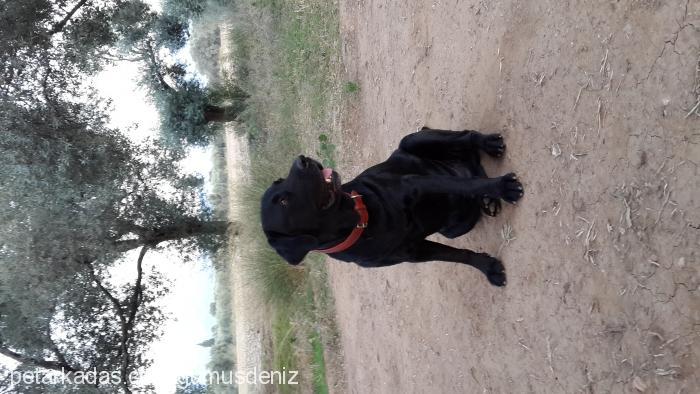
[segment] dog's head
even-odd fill
[[[318,161],[300,155],[293,163],[287,177],[274,182],[263,195],[261,205],[262,226],[269,243],[286,261],[292,264],[299,264],[309,251],[328,247],[342,240],[357,221],[357,217],[352,200],[340,190],[341,182],[340,177],[333,169],[324,168]]]

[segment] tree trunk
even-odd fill
[[[204,118],[206,123],[215,122],[228,122],[237,120],[238,116],[240,115],[241,109],[236,106],[225,106],[223,107],[211,105],[207,105],[204,109]]]
[[[121,253],[143,246],[149,246],[153,247],[162,242],[189,238],[204,235],[224,235],[231,225],[236,229],[238,224],[225,221],[209,221],[189,220],[169,226],[157,228],[146,228],[135,225],[131,226],[131,231],[138,236],[138,238],[120,241],[115,241],[113,244],[114,251]]]
[[[230,223],[226,221],[211,221],[207,222],[199,221],[187,221],[182,223],[149,230],[144,234],[142,240],[144,244],[154,246],[162,242],[183,239],[203,235],[224,235],[229,227]]]

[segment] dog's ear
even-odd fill
[[[314,237],[309,235],[289,236],[282,236],[274,234],[268,234],[268,242],[275,250],[275,251],[289,263],[293,265],[298,265],[302,261],[309,251],[315,249],[318,245],[318,240]]]

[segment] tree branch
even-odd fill
[[[66,15],[63,19],[56,24],[52,29],[48,31],[48,35],[52,35],[62,31],[68,22],[79,9],[86,4],[90,0],[80,0]]]
[[[152,70],[155,74],[162,87],[166,90],[172,91],[176,93],[177,89],[168,84],[165,80],[164,77],[160,71],[160,64],[156,57],[152,46],[150,42],[146,42],[146,47],[149,58],[151,62]]]
[[[145,255],[149,248],[148,246],[144,246],[141,250],[137,262],[137,277],[136,281],[134,285],[134,289],[128,306],[129,310],[129,315],[127,321],[127,329],[130,331],[133,327],[137,310],[141,303],[143,289],[142,284],[143,271],[142,266],[143,259]]]
[[[185,220],[180,223],[173,225],[153,228],[149,229],[136,225],[132,225],[131,232],[134,232],[139,238],[112,242],[113,250],[120,253],[125,252],[143,246],[154,247],[163,242],[185,239],[201,235],[223,235],[232,225],[238,229],[237,224],[224,221],[213,221]]]
[[[122,358],[121,361],[120,372],[122,387],[126,393],[131,393],[128,383],[128,371],[130,359],[129,354],[129,342],[133,333],[132,330],[135,322],[138,309],[141,303],[143,287],[142,286],[143,270],[142,266],[144,257],[146,253],[149,249],[148,245],[142,247],[137,262],[137,276],[132,294],[127,305],[128,315],[125,315],[120,302],[102,283],[97,276],[91,263],[88,263],[88,273],[99,289],[111,303],[120,322],[121,334],[119,352]]]
[[[120,341],[120,349],[119,353],[122,358],[122,364],[120,371],[121,384],[126,393],[131,393],[128,383],[127,375],[125,372],[125,364],[128,368],[128,339],[127,320],[122,309],[119,301],[102,283],[95,273],[94,267],[91,262],[85,264],[88,266],[88,273],[100,291],[111,303],[119,320],[121,330]]]
[[[123,253],[128,251],[139,247],[144,245],[144,242],[139,238],[137,239],[131,239],[113,242],[114,251],[118,253]]]
[[[57,345],[49,335],[49,339],[51,343],[51,349],[54,354],[59,362],[63,364],[68,365],[68,363],[65,357],[58,347]]]
[[[137,62],[143,61],[143,56],[131,57],[124,56],[117,54],[113,54],[106,50],[100,50],[96,52],[98,56],[108,61],[116,62],[120,61]]]
[[[22,364],[27,364],[46,369],[69,372],[75,372],[78,370],[65,362],[46,360],[24,355],[14,351],[4,344],[0,342],[0,354],[4,355]]]
[[[175,240],[179,240],[201,235],[221,235],[225,234],[231,223],[224,221],[211,221],[187,220],[174,225],[155,228],[145,236],[144,243],[150,245],[154,246],[162,242]]]

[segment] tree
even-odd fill
[[[0,0],[0,77],[2,81],[0,91],[23,101],[34,99],[42,100],[54,90],[59,90],[62,96],[76,94],[84,75],[94,73],[109,57],[110,49],[118,38],[112,30],[110,24],[111,16],[123,1],[101,2],[89,0],[26,0],[20,1]]]
[[[188,20],[172,15],[159,15],[151,10],[147,4],[140,0],[25,0],[21,1],[0,0],[0,91],[18,102],[40,101],[45,103],[50,101],[52,95],[76,99],[82,95],[86,77],[94,75],[106,64],[118,61],[145,61],[149,56],[142,43],[174,51],[182,47],[188,38]]]
[[[121,383],[79,387],[81,392],[129,392],[135,387],[123,377],[147,368],[151,362],[146,355],[147,346],[161,335],[160,324],[165,318],[155,302],[167,289],[159,272],[146,264],[146,252],[169,244],[179,249],[185,258],[194,252],[217,246],[229,228],[229,222],[213,220],[199,199],[203,179],[182,173],[177,164],[182,158],[182,151],[169,148],[159,140],[137,145],[107,126],[109,105],[84,82],[107,63],[120,60],[148,62],[153,47],[175,50],[183,46],[187,36],[187,24],[179,18],[155,15],[142,1],[46,0],[0,1],[0,173],[4,174],[0,183],[0,269],[0,353],[19,362],[18,371],[62,371],[75,374],[94,368],[101,371],[118,371]],[[74,385],[40,383],[15,386],[18,393],[75,392]],[[111,275],[115,265],[131,263],[134,275],[130,283],[117,283]]]
[[[197,177],[181,175],[177,162],[182,158],[179,152],[168,149],[157,142],[137,147],[115,130],[107,129],[106,121],[90,104],[56,103],[44,107],[25,109],[6,102],[0,117],[0,124],[4,129],[0,138],[0,149],[3,153],[0,162],[8,186],[0,194],[0,198],[15,208],[0,213],[11,226],[5,226],[0,234],[14,242],[41,246],[40,250],[62,251],[66,256],[91,261],[107,253],[120,253],[143,246],[154,246],[166,241],[178,241],[182,243],[195,236],[223,234],[228,226],[227,222],[210,221],[198,213],[200,207],[198,193],[203,181]],[[172,196],[164,197],[164,187],[171,187]]]
[[[185,67],[181,65],[167,67],[165,74],[153,67],[151,74],[154,78],[151,82],[151,86],[154,98],[161,115],[161,131],[166,141],[176,144],[207,145],[216,134],[220,131],[219,124],[225,122],[236,121],[245,108],[245,100],[249,96],[238,87],[232,88],[228,95],[231,99],[228,103],[219,104],[218,98],[223,94],[205,88],[198,80],[192,78],[188,79],[179,73],[172,70]],[[168,84],[166,77],[175,82]]]
[[[189,36],[189,18],[197,15],[203,11],[205,2],[193,0],[169,0],[164,3],[165,12],[160,14],[155,13],[142,1],[135,0],[127,3],[114,13],[111,22],[114,33],[119,39],[119,47],[123,58],[141,62],[143,66],[143,85],[148,88],[161,114],[161,129],[163,137],[173,147],[182,148],[182,144],[206,145],[219,130],[217,124],[237,120],[244,107],[245,100],[248,96],[240,88],[235,87],[226,92],[228,103],[222,97],[223,89],[209,89],[201,81],[187,73],[185,65],[168,59],[173,58],[173,54],[183,46]]]
[[[201,15],[204,11],[207,5],[207,0],[164,0],[162,5],[165,13],[179,16],[184,19],[190,19]]]
[[[178,15],[165,13],[159,14],[150,9],[149,5],[140,0],[132,0],[122,5],[113,15],[111,22],[113,30],[118,38],[119,50],[126,55],[140,61],[147,62],[150,57],[150,49],[155,48],[164,48],[170,51],[176,51],[184,46],[189,36],[187,19]]]
[[[3,278],[11,278],[13,283],[0,282],[0,295],[2,302],[0,321],[5,328],[0,335],[0,353],[20,363],[19,373],[32,373],[38,369],[42,378],[47,375],[47,370],[61,372],[68,380],[62,384],[58,378],[53,381],[23,382],[14,388],[16,392],[72,392],[99,387],[99,392],[131,392],[133,388],[147,389],[130,380],[131,373],[141,373],[152,363],[145,355],[150,343],[162,335],[161,325],[165,317],[154,302],[167,292],[161,274],[154,270],[144,273],[143,262],[147,248],[143,247],[136,264],[135,280],[118,288],[111,288],[108,271],[98,271],[93,264],[87,263],[68,279],[62,272],[51,272],[64,286],[60,289],[53,288],[50,278],[15,271],[3,270]],[[71,383],[84,373],[93,373],[95,377],[88,385]],[[21,288],[30,283],[34,285],[33,289]],[[108,372],[109,378],[101,377]],[[47,284],[53,291],[45,289]]]
[[[164,317],[154,305],[165,289],[157,272],[145,273],[143,263],[146,252],[168,242],[186,253],[213,245],[227,232],[229,222],[212,220],[200,208],[199,191],[202,179],[181,174],[177,166],[180,154],[155,143],[137,147],[115,130],[108,128],[99,101],[94,99],[81,103],[58,101],[27,107],[8,100],[0,100],[0,170],[4,175],[0,192],[0,303],[0,352],[22,364],[22,368],[79,371],[91,368],[120,371],[121,376],[146,368],[151,363],[143,354],[149,343],[160,335],[158,327]],[[141,249],[135,267],[136,277],[132,284],[114,287],[108,271],[128,250]]]

